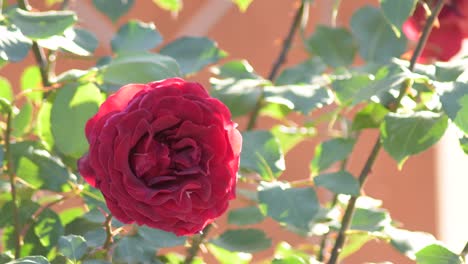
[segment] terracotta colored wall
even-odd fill
[[[384,207],[390,210],[394,219],[401,222],[405,228],[435,233],[436,229],[435,182],[435,151],[431,150],[408,160],[404,167],[404,172],[399,172],[394,161],[385,153],[381,153],[373,170],[365,190],[368,195],[384,201]],[[235,7],[230,8],[212,27],[207,29],[205,24],[200,30],[219,43],[220,47],[229,52],[229,59],[246,58],[260,74],[266,76],[281,47],[281,40],[287,32],[297,3],[292,0],[285,1],[255,0],[247,12],[241,15]],[[144,21],[153,21],[166,39],[171,40],[188,26],[198,28],[190,21],[198,11],[208,7],[209,1],[186,0],[184,9],[176,20],[169,13],[156,8],[148,1],[138,1],[132,10],[120,23],[129,18],[138,18]],[[302,143],[289,153],[286,160],[288,169],[284,179],[299,179],[309,177],[308,165],[313,156],[313,150],[319,139],[314,139]],[[374,242],[365,246],[362,251],[348,259],[346,263],[380,262],[385,260],[397,263],[411,263],[384,243]],[[80,23],[97,34],[104,40],[108,40],[115,27],[105,18],[91,9],[85,8],[91,1],[76,1],[71,4],[83,13]],[[365,132],[361,136],[349,164],[349,170],[355,174],[359,172],[376,137],[375,133]],[[271,220],[267,220],[261,227],[269,230],[269,234],[274,236],[275,242],[285,240],[295,245],[305,240],[284,230]],[[316,1],[310,16],[311,24],[328,23],[330,6],[329,1]],[[356,0],[352,1],[343,1],[340,11],[338,25],[347,25],[351,15],[356,8],[372,1]],[[5,76],[14,81],[14,86],[18,87],[19,72],[24,65],[33,62],[30,55],[25,63],[10,65],[0,70],[0,75]],[[294,64],[306,58],[301,42],[298,37],[294,43],[287,64]],[[85,68],[91,63],[84,61],[76,65],[76,61],[64,60],[57,66],[59,72],[71,66]],[[109,53],[109,45],[102,42],[97,54],[101,55]],[[260,119],[260,127],[268,127],[273,123],[270,119]],[[196,78],[206,85],[208,73],[204,73]],[[272,252],[262,252],[256,259],[268,256]],[[238,200],[231,206],[238,206],[245,202]],[[244,119],[237,120],[242,125],[246,123]],[[308,32],[313,31],[313,26],[309,25]],[[226,228],[222,223],[218,231]],[[197,23],[203,24],[203,16]],[[225,216],[218,222],[224,223]]]

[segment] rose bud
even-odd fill
[[[79,172],[89,184],[101,191],[113,216],[124,223],[134,223],[160,229],[180,235],[190,235],[201,231],[204,227],[226,211],[229,201],[235,197],[236,177],[238,170],[242,139],[227,107],[217,99],[211,97],[199,83],[186,82],[178,77],[144,84],[130,84],[123,87],[105,101],[94,116],[86,123],[85,134],[90,145],[89,152],[78,161]]]

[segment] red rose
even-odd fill
[[[210,97],[201,85],[184,81],[178,78],[174,78],[145,84],[130,84],[123,87],[103,103],[96,115],[87,122],[85,132],[90,145],[89,152],[78,161],[79,171],[89,184],[101,190],[105,198],[108,208],[116,218],[125,223],[135,223],[161,229],[180,235],[196,234],[227,209],[229,200],[235,197],[236,174],[238,169],[242,138],[231,118],[228,108],[218,100]]]
[[[466,11],[465,9],[466,5],[465,0],[452,0],[443,7],[438,17],[439,24],[433,27],[419,61],[422,62],[429,62],[433,59],[444,61],[447,61],[460,52],[464,38],[468,37],[468,35],[463,32],[466,23],[468,23],[468,17],[465,15]],[[403,26],[403,31],[410,41],[418,41],[421,33],[426,21],[426,13],[424,9],[421,5],[418,5],[413,15],[407,20]]]

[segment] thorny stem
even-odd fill
[[[112,214],[109,213],[106,218],[104,224],[105,229],[106,233],[106,238],[102,248],[107,251],[110,247],[112,244],[113,238],[112,225]]]
[[[190,248],[188,248],[187,252],[187,256],[184,262],[184,264],[191,264],[197,255],[201,245],[205,239],[209,231],[212,227],[212,224],[208,224],[203,230],[201,234],[193,236],[192,240],[192,244]]]
[[[36,41],[32,41],[32,50],[36,61],[39,67],[42,83],[44,87],[46,87],[50,85],[48,70],[48,65],[46,57],[43,50],[38,44]],[[31,9],[31,7],[28,2],[27,0],[19,0],[18,2],[18,6],[22,9],[27,11]]]
[[[335,264],[337,261],[345,241],[346,237],[346,232],[349,228],[355,209],[356,202],[358,197],[356,196],[352,196],[349,201],[345,213],[341,222],[341,226],[330,257],[328,264]],[[410,62],[409,70],[413,71],[417,61],[426,43],[433,26],[434,22],[441,10],[444,4],[444,0],[438,0],[438,1],[431,15],[426,22],[424,29],[412,56]],[[359,181],[361,188],[364,184],[373,165],[377,157],[382,144],[379,136],[373,148],[359,177]],[[407,85],[403,85],[400,90],[400,93],[394,104],[394,111],[398,108],[403,98],[407,91]]]
[[[12,161],[11,151],[10,147],[11,135],[12,111],[9,111],[7,115],[7,124],[5,134],[5,143],[4,141],[5,146],[6,166],[6,171],[9,177],[10,184],[11,188],[11,192],[13,208],[14,231],[15,237],[15,257],[16,259],[20,257],[21,248],[22,244],[22,240],[20,230],[19,214],[17,202],[16,181]]]
[[[299,28],[303,17],[305,12],[308,12],[304,7],[304,1],[301,1],[301,5],[297,10],[287,36],[286,37],[283,42],[283,45],[280,53],[278,57],[274,63],[268,77],[269,81],[273,81],[276,77],[280,68],[284,63],[291,46],[293,40],[296,32]],[[255,106],[250,117],[246,130],[251,130],[254,128],[263,104],[264,94],[264,90],[261,86],[261,93],[258,98]]]

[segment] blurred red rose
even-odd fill
[[[145,225],[182,235],[197,233],[227,209],[229,200],[235,197],[236,176],[238,169],[242,138],[231,118],[228,108],[218,100],[210,97],[201,85],[176,78],[145,84],[130,84],[123,87],[102,104],[97,114],[87,122],[85,132],[90,145],[89,152],[78,161],[79,171],[89,184],[99,189],[104,195],[108,208],[117,219],[125,223],[135,223]]]
[[[434,26],[429,36],[428,40],[419,60],[421,62],[429,62],[434,59],[442,61],[447,61],[460,52],[464,38],[468,38],[468,31],[466,30],[468,21],[467,10],[467,4],[465,0],[451,0],[442,9],[438,17],[438,25]],[[403,26],[403,31],[410,41],[418,41],[426,21],[426,13],[422,5],[418,4],[414,13],[405,23]]]

